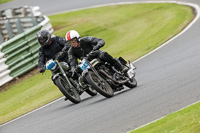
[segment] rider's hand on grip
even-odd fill
[[[42,73],[46,72],[45,71],[45,69],[44,68],[40,68],[39,72]]]
[[[88,55],[87,53],[87,57],[92,57],[96,55],[97,53],[97,51],[92,50]]]
[[[97,45],[93,47],[93,51],[98,50],[101,48],[99,47],[101,46]]]
[[[65,52],[61,51],[58,53],[58,57],[62,56],[64,53]]]

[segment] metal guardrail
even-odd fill
[[[2,38],[0,42],[3,42],[8,40],[19,34],[24,32],[25,31],[26,31],[32,27],[37,25],[41,22],[45,20],[44,19],[43,17],[25,17],[21,18],[0,18],[0,27],[1,33],[0,33],[1,38]]]
[[[47,30],[51,33],[53,33],[52,25],[49,22],[49,18],[46,16],[40,16],[40,18],[44,18],[39,21],[38,20],[38,24],[33,25],[25,30],[23,25],[23,29],[19,30],[18,29],[18,31],[17,35],[16,35],[10,39],[0,44],[0,86],[23,74],[38,65],[38,50],[40,46],[37,40],[36,35],[37,32],[42,29],[46,29]],[[9,22],[11,20],[15,20],[19,21],[19,19],[22,27],[22,19],[27,19],[27,17],[22,17],[24,18],[9,18]],[[15,27],[9,27],[8,29],[13,31],[17,28],[19,29],[19,25]]]
[[[39,7],[37,6],[31,7],[33,6],[22,6],[24,7],[12,8],[0,11],[0,17],[10,18],[19,17],[25,17],[36,16],[40,16],[42,15],[41,12],[37,11],[39,10]]]
[[[5,54],[4,57],[6,57],[6,59],[5,63],[11,71],[10,74],[10,76],[14,78],[18,76],[31,69],[37,65],[38,54],[38,50],[40,46],[37,41],[36,37],[36,33],[40,30],[42,26],[41,25],[37,25],[29,30],[2,44],[2,48],[1,52]],[[0,69],[1,71],[1,67]]]
[[[0,43],[4,42],[25,31],[26,31],[32,27],[37,25],[41,22],[44,21],[44,17],[42,16],[40,12],[36,11],[40,8],[38,6],[32,7],[25,6],[23,7],[8,9],[1,11],[0,12]]]

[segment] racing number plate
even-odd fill
[[[80,66],[79,64],[80,67],[83,71],[89,68],[90,68],[90,67],[86,60],[84,58],[81,62]]]
[[[55,69],[57,64],[51,59],[52,60],[49,60],[46,64],[46,69],[50,70],[54,70]]]

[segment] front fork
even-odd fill
[[[108,82],[103,78],[102,78],[94,67],[93,65],[95,65],[99,63],[95,61],[91,63],[87,60],[85,61],[87,61],[89,66],[90,66],[90,68],[99,79],[100,82],[98,83],[101,84],[103,87],[105,84],[105,82]]]
[[[96,70],[90,63],[88,60],[86,60],[88,64],[89,65],[91,70],[93,71],[96,76],[97,74],[97,76],[100,80],[101,82],[105,80],[99,75],[99,74]]]
[[[58,65],[61,73],[65,78],[67,82],[69,85],[70,89],[74,89],[74,87],[71,83],[65,72],[62,67],[60,63],[56,60],[55,61]]]
[[[128,63],[129,67],[129,70],[127,72],[127,76],[130,78],[135,77],[135,73],[136,74],[134,70],[137,68],[133,65],[134,64],[129,61],[129,65]]]

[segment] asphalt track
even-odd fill
[[[116,94],[113,98],[107,99],[100,95],[98,95],[92,98],[86,94],[82,95],[83,101],[79,104],[75,105],[68,101],[66,102],[62,99],[56,101],[42,108],[16,120],[0,126],[0,133],[125,133],[133,129],[155,120],[168,114],[172,113],[193,103],[200,100],[200,66],[200,24],[198,19],[188,30],[156,51],[134,63],[137,67],[136,74],[137,72],[136,78],[138,82],[138,87],[132,90],[126,89],[121,92]],[[24,5],[35,6],[40,6],[43,14],[52,14],[74,9],[90,7],[95,5],[129,1],[127,0],[76,0],[72,1],[66,0],[18,0],[0,5],[0,10]],[[200,0],[179,0],[183,2],[188,2],[200,5]]]

